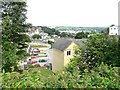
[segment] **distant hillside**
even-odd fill
[[[50,26],[32,26],[36,28],[43,27],[45,27],[50,29],[54,29],[59,31],[66,30],[76,30],[80,31],[78,30],[87,31],[93,31],[97,30],[95,31],[100,32],[105,30],[109,27],[81,27],[67,26],[58,26],[54,27]]]
[[[78,27],[66,26],[56,26],[55,29],[58,30],[85,30],[86,31],[87,30],[92,31],[96,30],[98,32],[105,30],[107,27]]]

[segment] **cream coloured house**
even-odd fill
[[[79,42],[71,40],[65,39],[58,39],[52,46],[52,53],[53,51],[52,60],[52,71],[55,72],[62,70],[66,65],[67,67],[67,65],[70,61],[71,57],[72,59],[74,54],[75,48],[77,48],[77,47],[79,43]]]

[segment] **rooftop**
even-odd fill
[[[59,50],[63,51],[73,42],[77,44],[78,45],[82,44],[81,40],[83,39],[80,39],[78,40],[72,39],[61,38],[57,40],[52,46],[52,48],[55,48]]]

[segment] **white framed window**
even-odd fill
[[[67,56],[71,55],[71,51],[69,49],[67,52]]]

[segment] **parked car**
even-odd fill
[[[38,61],[40,62],[47,62],[47,60],[42,59],[40,60]]]
[[[37,61],[33,61],[30,63],[34,64],[38,62]]]
[[[48,60],[40,59],[38,62],[38,63],[42,68],[42,66],[46,66],[48,62],[46,61]]]
[[[39,54],[39,56],[47,57],[47,54]]]
[[[36,56],[31,56],[31,60],[32,59],[36,58]]]
[[[33,56],[37,56],[38,54],[39,53],[34,53]]]

